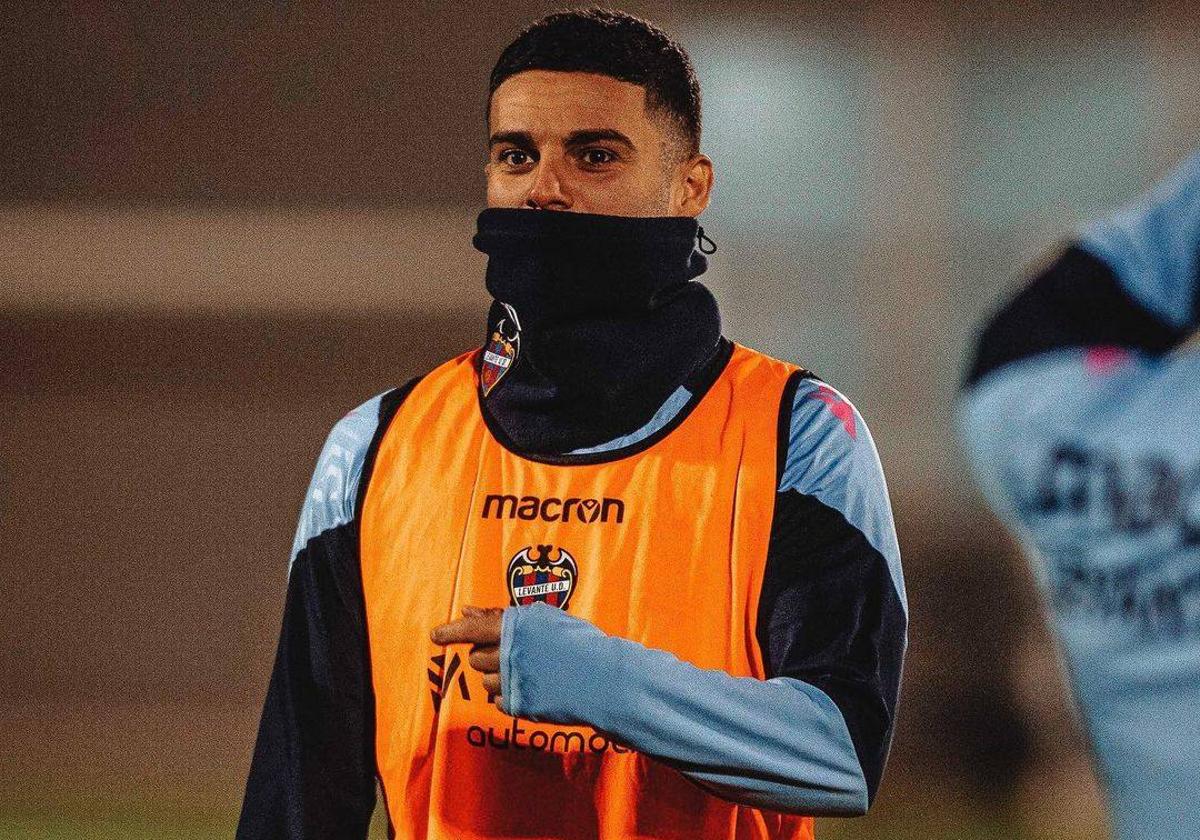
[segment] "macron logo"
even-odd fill
[[[485,497],[482,512],[482,518],[533,520],[569,522],[575,521],[587,524],[612,520],[619,524],[623,522],[625,511],[624,501],[614,498],[568,498],[524,496],[520,497],[506,494],[490,494]]]

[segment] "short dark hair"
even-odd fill
[[[647,109],[665,114],[674,125],[689,156],[698,153],[701,133],[701,92],[692,64],[685,50],[661,29],[648,21],[621,11],[594,7],[550,14],[527,27],[502,53],[491,73],[488,104],[497,88],[510,77],[524,71],[537,70],[596,73],[641,86],[645,89]]]

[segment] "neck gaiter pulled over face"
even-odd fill
[[[630,433],[647,423],[670,395],[715,354],[721,334],[717,303],[707,288],[691,280],[706,270],[707,260],[696,248],[699,227],[690,217],[633,218],[525,209],[487,209],[480,214],[473,246],[489,256],[485,283],[494,300],[488,319],[487,341],[479,364],[483,409],[519,450],[536,454],[559,455],[579,448],[597,445]]]

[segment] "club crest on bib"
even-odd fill
[[[527,606],[539,601],[566,610],[578,578],[578,570],[575,560],[565,548],[559,547],[556,556],[552,556],[554,549],[547,544],[522,548],[509,562],[506,576],[512,606]]]
[[[520,324],[514,309],[509,304],[502,304],[507,315],[499,320],[484,350],[480,373],[480,377],[483,394],[485,398],[517,361],[520,343]]]

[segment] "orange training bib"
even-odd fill
[[[676,427],[648,446],[592,463],[552,465],[515,454],[496,441],[481,414],[475,352],[440,366],[415,386],[382,435],[361,514],[361,560],[377,718],[377,764],[391,821],[400,839],[522,838],[624,840],[631,838],[812,838],[812,821],[732,804],[702,790],[680,773],[590,728],[539,724],[508,717],[490,703],[478,674],[467,666],[465,648],[436,648],[427,638],[432,627],[459,616],[464,606],[500,607],[542,600],[613,634],[670,652],[700,667],[764,679],[754,628],[777,483],[777,428],[780,398],[793,367],[737,345],[724,371]]]

